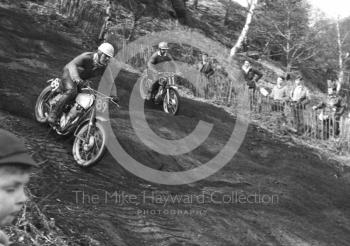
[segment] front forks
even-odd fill
[[[94,136],[91,136],[91,133],[96,129],[94,129],[96,121],[96,110],[94,106],[93,108],[89,119],[87,132],[86,136],[83,140],[84,143],[83,146],[84,151],[90,151],[94,145],[95,141]]]
[[[169,106],[170,100],[170,95],[169,91],[170,91],[168,86],[166,90],[168,91],[166,91],[167,95],[167,103]]]
[[[91,132],[95,125],[96,121],[96,109],[97,108],[93,107],[89,120],[88,129],[86,139],[86,141],[89,141],[89,137]]]

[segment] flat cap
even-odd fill
[[[3,164],[22,164],[34,167],[38,166],[28,153],[25,147],[24,142],[14,135],[6,130],[0,129],[0,166]]]

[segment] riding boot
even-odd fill
[[[158,102],[161,96],[163,91],[161,85],[158,89],[158,91],[156,95],[155,96],[155,101]]]
[[[156,83],[158,83],[158,88],[156,88],[157,92],[155,96],[155,101],[158,102],[159,102],[161,97],[163,93],[164,85],[164,81],[162,80],[160,80]]]

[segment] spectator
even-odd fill
[[[303,114],[305,107],[309,102],[310,100],[310,95],[309,91],[303,84],[303,80],[302,76],[298,76],[295,81],[295,84],[291,91],[290,97],[291,99],[291,107],[293,115],[293,120],[292,124],[295,132],[300,132],[304,119]]]
[[[341,136],[340,137],[342,141],[339,142],[342,142],[344,146],[345,144],[344,148],[345,146],[349,151],[350,149],[350,112],[348,112],[347,117],[342,118],[344,119],[344,120],[342,128]]]
[[[287,87],[283,84],[284,80],[285,79],[281,76],[280,75],[277,79],[277,83],[273,88],[271,93],[270,96],[273,100],[272,109],[272,111],[279,111],[283,112],[285,103],[288,98],[288,94]]]
[[[242,43],[242,51],[246,53],[246,56],[248,56],[249,46],[249,42],[247,37],[244,37],[244,39]]]
[[[322,109],[321,114],[320,112],[319,118],[323,124],[324,134],[323,138],[328,139],[329,137],[330,127],[334,127],[334,136],[338,136],[340,128],[340,118],[343,114],[345,110],[346,105],[342,97],[337,94],[337,92],[339,89],[339,85],[336,81],[332,80],[327,80],[328,89],[328,93],[327,100],[316,105],[311,108],[314,110]]]
[[[24,192],[24,187],[28,181],[31,168],[36,166],[35,162],[32,159],[27,153],[23,143],[16,137],[12,134],[4,130],[0,130],[0,203],[0,226],[4,226],[12,223],[16,215],[22,208],[27,198]],[[9,240],[5,233],[0,230],[0,245],[5,246],[9,245]]]
[[[107,41],[107,35],[110,28],[116,20],[115,19],[113,14],[114,10],[113,2],[111,1],[109,1],[109,3],[107,7],[106,8],[106,16],[99,35],[99,40],[100,42],[104,42]]]
[[[203,53],[202,55],[202,59],[199,63],[198,66],[199,72],[200,70],[199,83],[200,83],[199,86],[203,88],[204,88],[204,94],[205,98],[207,98],[209,93],[209,79],[215,72],[213,68],[212,61],[209,59],[207,54]],[[197,89],[196,87],[196,92],[198,95],[198,91],[197,91],[199,87]]]
[[[247,83],[248,88],[254,90],[254,92],[256,88],[256,84],[261,78],[263,76],[261,72],[251,67],[251,66],[250,62],[246,60],[243,65],[242,68],[244,78]]]
[[[212,62],[209,59],[207,54],[202,54],[202,61],[200,63],[200,72],[204,74],[207,78],[211,77],[215,72],[213,68]]]
[[[250,62],[246,60],[243,65],[242,67],[242,71],[243,75],[248,87],[249,101],[250,106],[250,110],[252,110],[256,100],[255,92],[256,90],[256,84],[261,78],[263,76],[261,72],[251,67],[251,66]]]
[[[293,87],[293,82],[291,78],[291,76],[288,72],[285,77],[285,86],[286,86],[288,91],[292,91],[291,90]]]

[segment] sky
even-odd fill
[[[335,18],[339,15],[341,17],[345,17],[350,16],[350,0],[308,0],[311,4],[313,6],[320,9],[324,12],[325,12],[328,17]],[[233,0],[244,6],[247,6],[247,0]]]
[[[309,0],[309,1],[313,6],[318,8],[320,9],[324,12],[330,17],[335,18],[339,15],[341,17],[345,17],[350,16],[350,1],[348,0]]]

